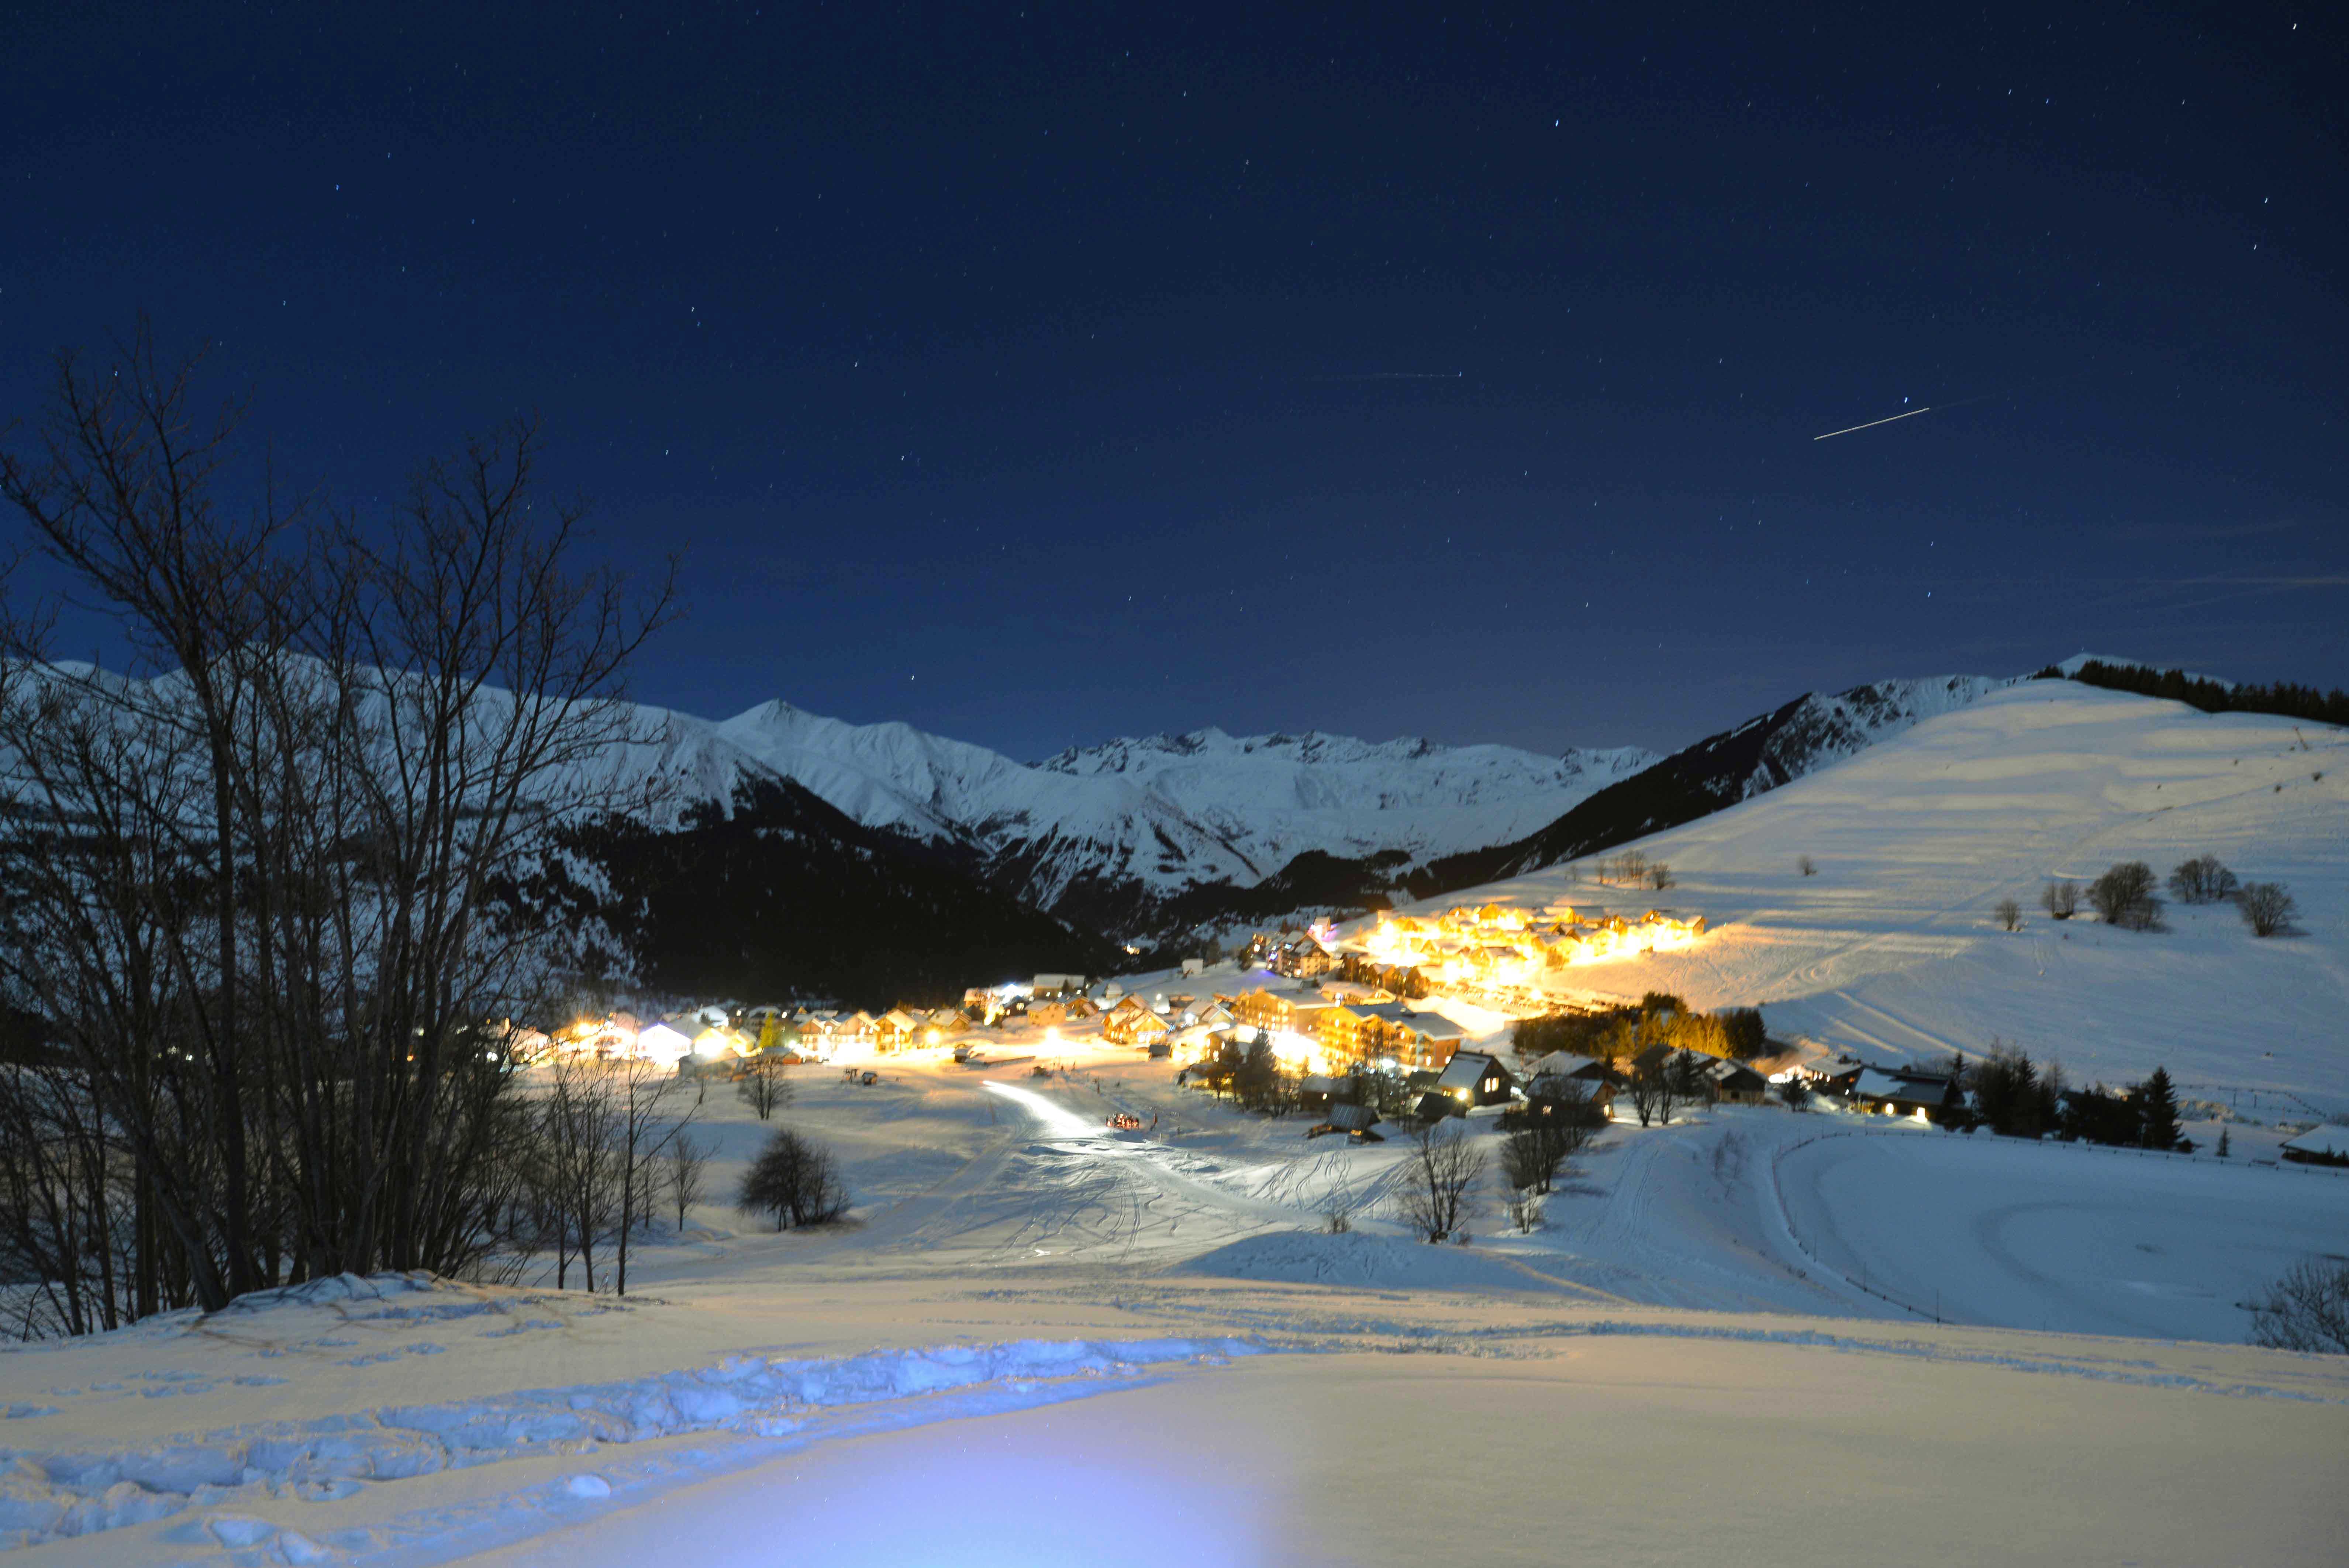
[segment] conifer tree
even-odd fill
[[[2143,1121],[2142,1143],[2148,1148],[2167,1150],[2176,1147],[2179,1135],[2178,1111],[2173,1088],[2165,1068],[2158,1066],[2147,1081],[2139,1086],[2137,1095]]]

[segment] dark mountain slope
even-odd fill
[[[672,831],[611,818],[577,831],[570,846],[608,886],[601,895],[586,885],[595,877],[562,878],[545,888],[576,919],[597,920],[629,949],[646,985],[680,994],[762,999],[819,994],[864,1007],[957,1000],[963,988],[1040,971],[1109,972],[1125,957],[1121,949],[978,881],[968,856],[862,826],[791,780],[742,780],[729,813],[712,802],[695,806]]]

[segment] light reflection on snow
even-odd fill
[[[1104,1127],[1069,1111],[1043,1096],[1026,1089],[990,1080],[982,1084],[985,1090],[1010,1100],[1042,1125],[1044,1130],[1051,1136],[1096,1137],[1103,1136]]]
[[[1266,1560],[1253,1541],[1247,1500],[1216,1495],[1216,1488],[1167,1453],[1098,1451],[1099,1428],[1089,1424],[1057,1441],[1053,1433],[942,1428],[924,1435],[910,1454],[903,1438],[886,1446],[885,1464],[838,1478],[819,1501],[804,1501],[749,1562],[776,1562],[771,1542],[789,1542],[789,1561],[862,1568],[914,1564],[1030,1565],[1035,1568],[1115,1563],[1138,1568],[1252,1564]],[[1080,1452],[1078,1438],[1088,1434],[1095,1440]]]
[[[1033,1411],[1024,1417],[951,1420],[920,1429],[849,1439],[599,1521],[569,1539],[568,1568],[652,1562],[690,1563],[694,1568],[1251,1568],[1269,1562],[1263,1500],[1214,1462],[1200,1463],[1176,1434],[1138,1418],[1133,1425]],[[515,1554],[516,1563],[546,1563],[543,1546]],[[1122,1415],[1139,1417],[1148,1407],[1132,1404]]]

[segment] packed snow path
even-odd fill
[[[725,1257],[647,1255],[642,1277],[689,1288],[787,1268],[840,1279],[951,1276],[1012,1289],[1074,1270],[1115,1277],[1138,1300],[1195,1278],[1557,1294],[1587,1304],[1818,1314],[2240,1342],[2250,1328],[2243,1303],[2301,1255],[2337,1250],[2349,1232],[2349,1176],[2308,1169],[1951,1136],[1902,1121],[1824,1111],[1722,1107],[1661,1128],[1614,1126],[1569,1166],[1532,1234],[1515,1234],[1501,1217],[1491,1180],[1471,1219],[1474,1246],[1426,1248],[1395,1217],[1408,1147],[1305,1138],[1306,1117],[1260,1118],[1173,1085],[1173,1068],[1106,1051],[1052,1075],[1011,1080],[950,1065],[894,1065],[890,1127],[964,1129],[963,1157],[943,1171],[925,1158],[897,1174],[878,1156],[854,1168],[872,1200],[860,1225],[829,1235],[736,1238]],[[802,1093],[805,1125],[842,1125],[884,1103],[812,1081]],[[1138,1116],[1145,1131],[1112,1131],[1102,1123],[1120,1109]],[[1348,1233],[1326,1233],[1331,1212],[1348,1215]],[[1470,1124],[1492,1153],[1492,1123]]]

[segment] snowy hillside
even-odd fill
[[[1955,711],[2011,682],[1981,676],[1957,675],[1875,682],[1834,694],[1806,693],[1767,713],[1706,738],[1592,795],[1527,837],[1438,860],[1431,867],[1433,887],[1446,890],[1533,870],[1691,821],[1774,789],[1941,713]]]
[[[1308,849],[1350,857],[1400,849],[1417,860],[1516,839],[1544,826],[1593,793],[1661,760],[1640,748],[1572,749],[1556,758],[1493,744],[1446,748],[1413,737],[1379,743],[1316,732],[1235,737],[1212,728],[1180,735],[1121,740],[1061,753],[1038,765],[1051,773],[1090,778],[1120,778],[1142,786],[1275,867]]]
[[[1926,720],[1961,709],[2009,682],[1979,676],[1957,675],[1877,682],[1833,694],[1810,693],[1754,725],[1767,730],[1755,764],[1735,784],[1738,798],[1751,798],[1860,751]]]
[[[2321,1109],[2349,1109],[2349,732],[2251,713],[2204,714],[2184,705],[2044,680],[2000,689],[1781,788],[1638,842],[1676,877],[1669,893],[1617,892],[1563,865],[1444,898],[1608,905],[1656,902],[1706,918],[1713,929],[1692,949],[1547,971],[1557,988],[1635,998],[1650,988],[1672,991],[1704,1007],[1762,1002],[1772,1030],[1883,1060],[1981,1053],[1997,1039],[2061,1060],[2073,1081],[2131,1082],[2164,1064],[2187,1095],[2220,1100],[2250,1090],[2301,1095]],[[2037,907],[2047,878],[2091,879],[2116,861],[2145,860],[2163,877],[2181,860],[2214,853],[2245,880],[2286,883],[2301,909],[2294,930],[2255,940],[2231,905],[2167,906],[2165,931],[2137,932],[2096,924],[2089,911],[2056,923]],[[2010,897],[2025,911],[2022,931],[1999,929],[1992,907]]]

